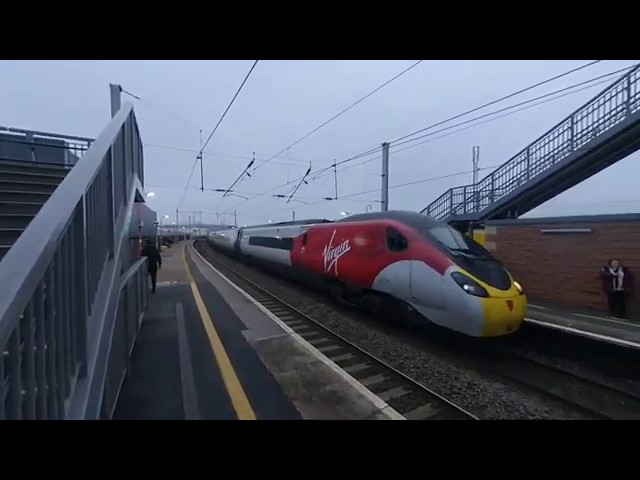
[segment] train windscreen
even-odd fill
[[[488,259],[493,259],[494,257],[481,245],[469,237],[463,234],[457,230],[449,226],[444,225],[430,228],[429,231],[434,238],[446,248],[457,253],[470,255],[481,258]]]
[[[481,245],[452,227],[445,225],[441,225],[429,228],[429,233],[447,252],[456,262],[459,266],[489,285],[501,290],[508,290],[511,285],[511,281],[506,271],[501,263],[488,251]]]

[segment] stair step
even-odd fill
[[[4,171],[9,171],[19,173],[38,173],[46,175],[61,177],[65,177],[70,169],[58,166],[48,166],[44,164],[40,164],[24,162],[13,162],[4,160],[0,160],[0,168]]]
[[[12,245],[20,236],[24,229],[20,228],[6,228],[0,227],[0,245]]]
[[[17,181],[7,181],[0,178],[0,191],[34,192],[41,193],[46,193],[50,194],[54,192],[58,185],[59,184],[53,183],[41,183]]]
[[[49,193],[24,191],[24,192],[9,191],[0,189],[0,203],[8,202],[19,203],[35,203],[44,204],[51,195]]]
[[[16,172],[4,169],[0,163],[0,181],[11,182],[25,182],[37,184],[40,183],[53,184],[57,185],[64,180],[64,176],[33,172]]]
[[[43,204],[41,203],[15,202],[4,202],[0,201],[0,215],[11,214],[15,214],[30,215],[35,216],[41,208]]]
[[[25,229],[34,217],[36,215],[20,214],[10,213],[12,214],[0,214],[0,228],[16,228]]]

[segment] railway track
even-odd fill
[[[563,403],[568,407],[582,412],[590,419],[612,419],[617,420],[640,419],[640,397],[621,388],[603,383],[560,367],[527,357],[506,348],[484,346],[480,348],[471,348],[475,360],[480,371],[492,374],[500,380],[517,384],[540,395],[549,397]]]
[[[440,349],[443,355],[457,360],[461,359],[480,375],[489,376],[506,385],[515,385],[542,398],[547,398],[561,404],[568,410],[580,412],[585,418],[598,419],[640,419],[640,397],[614,386],[605,384],[525,356],[504,345],[496,346],[497,342],[478,341],[448,334],[429,336],[415,334],[411,329],[404,331],[382,325],[381,330],[415,346]],[[222,256],[216,252],[205,242],[195,242],[196,249],[211,263],[294,330],[371,390],[376,393],[407,418],[477,418],[399,371],[385,362],[373,356],[306,315],[251,280],[236,268],[236,261]],[[441,417],[438,411],[431,417],[433,397],[436,406],[442,402],[450,406]]]
[[[406,418],[410,420],[478,420],[478,418],[458,405],[416,381],[337,334],[254,282],[225,262],[219,261],[205,242],[195,242],[194,247],[204,258],[300,336],[312,345],[341,368]]]

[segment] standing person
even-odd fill
[[[600,271],[600,277],[602,281],[602,288],[608,299],[608,306],[610,315],[621,318],[626,318],[626,296],[630,291],[632,280],[631,271],[622,267],[617,259],[613,259]]]
[[[155,293],[156,289],[157,272],[160,267],[161,269],[162,261],[159,249],[156,246],[152,240],[148,239],[142,251],[142,256],[148,257],[148,274],[150,275],[152,284],[152,289],[151,293]]]

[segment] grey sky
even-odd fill
[[[123,95],[123,100],[134,104],[145,148],[146,190],[157,193],[148,203],[159,214],[174,217],[199,147],[199,127],[208,136],[251,66],[252,60],[234,61],[0,61],[0,125],[92,137],[99,135],[109,119],[109,82],[118,83],[155,107]],[[302,176],[311,162],[314,170],[330,165],[335,157],[338,161],[588,62],[582,61],[425,61],[247,178],[234,188],[244,196],[261,193]],[[246,166],[254,151],[260,164],[416,61],[260,61],[205,151],[205,189],[227,188]],[[503,163],[602,89],[606,83],[397,153],[390,152],[390,186],[471,170],[472,145],[480,145],[480,167]],[[203,211],[203,221],[216,222],[216,212],[227,212],[226,221],[231,223],[235,206],[239,224],[289,220],[294,209],[297,217],[338,217],[341,211],[364,212],[368,204],[379,210],[379,191],[340,200],[309,205],[262,196],[248,202],[233,196],[222,199],[220,193],[201,191],[198,166],[179,210]],[[531,212],[528,216],[629,212],[640,210],[637,194],[638,154],[632,156]],[[420,210],[449,188],[471,182],[471,172],[458,176],[390,190],[390,209]],[[380,187],[380,160],[378,154],[344,165],[338,175],[339,197]],[[474,114],[479,115],[631,65],[637,61],[605,61]],[[302,186],[294,198],[310,203],[335,195],[332,173]],[[295,183],[270,193],[289,194]]]

